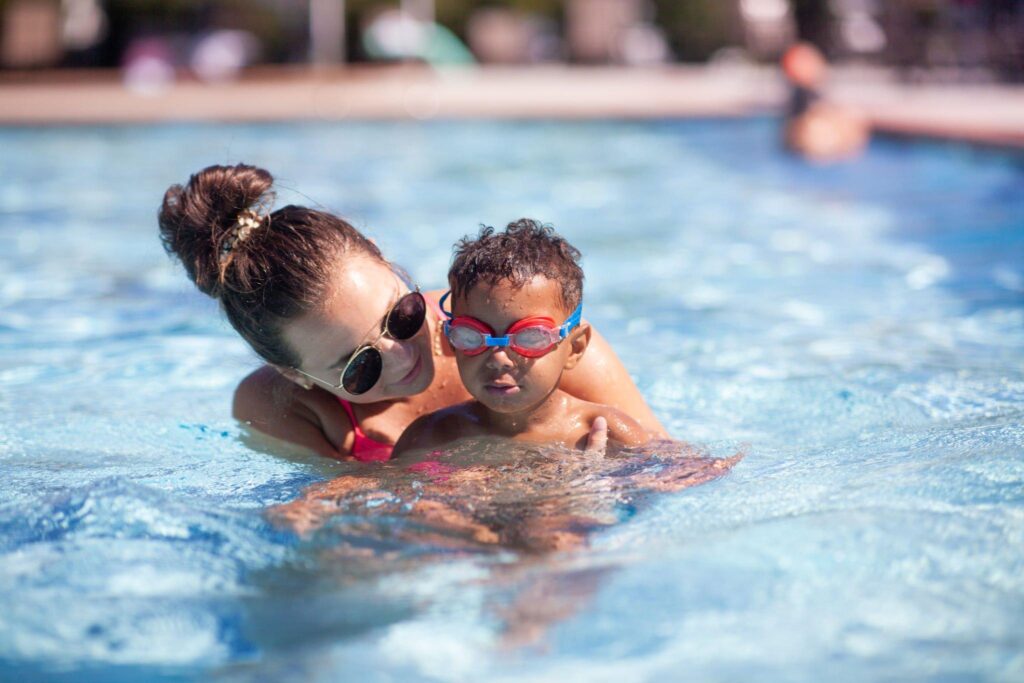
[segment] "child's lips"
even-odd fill
[[[521,389],[518,384],[511,382],[490,382],[484,387],[487,392],[493,395],[502,396],[512,395],[518,393]]]

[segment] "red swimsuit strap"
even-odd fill
[[[353,407],[349,401],[338,397],[339,401],[346,413],[351,423],[354,437],[352,455],[356,460],[365,461],[380,461],[390,459],[393,449],[393,444],[384,443],[366,435],[361,428],[355,415]]]

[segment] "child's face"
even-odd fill
[[[561,375],[574,355],[572,341],[586,331],[581,324],[547,354],[538,358],[527,358],[508,348],[490,347],[476,356],[456,351],[456,359],[463,384],[474,397],[492,411],[506,413],[529,411],[544,401],[558,385]],[[482,283],[475,286],[464,296],[453,301],[453,315],[469,316],[489,325],[497,336],[502,336],[510,326],[521,319],[533,316],[546,316],[561,324],[570,313],[560,303],[560,284],[542,276],[537,276],[520,288],[514,288],[506,280],[492,284]]]

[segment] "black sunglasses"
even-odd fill
[[[410,339],[420,330],[425,320],[426,312],[426,301],[418,289],[401,297],[388,312],[382,323],[380,334],[372,342],[359,346],[352,354],[341,371],[338,384],[331,384],[296,368],[297,372],[336,389],[342,389],[352,395],[359,395],[367,392],[380,380],[383,367],[383,357],[376,345],[382,337],[386,336],[399,341]]]

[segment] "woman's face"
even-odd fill
[[[434,375],[430,325],[426,322],[412,338],[403,341],[380,335],[385,317],[401,296],[410,290],[388,265],[368,258],[346,258],[344,266],[337,269],[325,300],[320,308],[287,323],[283,331],[285,340],[302,360],[301,371],[316,378],[320,386],[345,399],[361,404],[404,397],[420,393],[430,385]],[[340,375],[353,352],[359,347],[370,342],[380,351],[383,361],[380,379],[365,393],[354,395],[333,386],[340,384]]]

